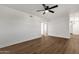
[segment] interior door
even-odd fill
[[[78,34],[79,36],[79,22],[77,20],[73,25],[73,34]]]

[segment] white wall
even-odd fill
[[[48,22],[48,33],[49,35],[59,37],[70,38],[69,29],[69,17],[62,17],[58,19],[52,19],[52,21]]]
[[[41,25],[39,20],[41,19],[35,16],[31,17],[33,18],[29,17],[30,15],[31,14],[26,14],[22,12],[9,8],[8,7],[0,6],[0,48],[11,45],[25,41],[26,41],[36,38],[40,37],[41,33]]]

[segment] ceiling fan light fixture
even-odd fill
[[[44,11],[47,13],[50,11],[46,10]]]

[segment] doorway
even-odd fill
[[[70,32],[70,36],[75,36],[75,35],[79,36],[79,12],[75,13],[74,13],[70,15],[69,25],[71,26],[69,26]]]

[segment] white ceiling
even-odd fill
[[[42,10],[43,8],[44,7],[40,4],[6,4],[2,6],[6,6],[17,10],[27,13],[30,13],[31,15],[35,15],[45,19],[52,20],[53,19],[57,19],[61,17],[69,16],[69,14],[75,12],[79,12],[79,4],[58,4],[59,7],[54,9],[51,9],[55,11],[55,13],[54,14],[50,13],[49,12],[44,15],[42,13],[44,12],[36,12],[36,10]],[[46,5],[53,6],[53,4],[52,4],[48,4]]]

